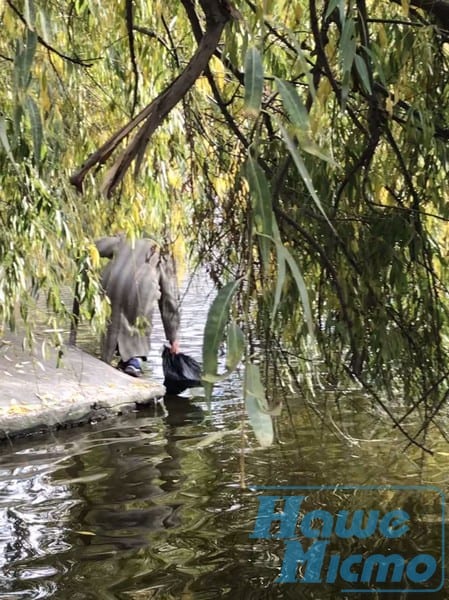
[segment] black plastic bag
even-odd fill
[[[201,365],[193,358],[183,353],[171,354],[169,347],[164,347],[162,355],[162,360],[164,376],[164,384],[167,394],[174,395],[178,394],[188,388],[201,386]]]

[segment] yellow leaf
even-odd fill
[[[100,256],[97,248],[94,243],[93,245],[92,243],[88,245],[88,251],[91,263],[94,268],[95,268],[99,267],[100,261]]]
[[[409,16],[409,12],[410,4],[409,0],[401,0],[401,6],[405,17],[407,17]]]
[[[326,78],[322,78],[319,85],[316,96],[321,105],[324,105],[326,102],[332,89],[330,81]]]
[[[378,192],[378,199],[380,204],[385,205],[389,205],[390,201],[389,194],[387,190],[383,185]]]
[[[224,66],[221,60],[217,57],[213,56],[211,60],[211,70],[213,73],[215,81],[220,91],[222,91],[225,83],[226,73]]]
[[[180,190],[182,181],[181,182],[181,177],[178,171],[173,170],[175,169],[170,169],[168,172],[168,177],[167,175],[168,182],[171,187],[176,190]]]
[[[202,94],[206,95],[210,95],[211,93],[211,89],[208,81],[206,77],[204,76],[200,76],[196,81],[195,85],[196,89],[200,91]]]
[[[379,44],[380,48],[385,49],[388,45],[388,38],[383,24],[380,24],[378,28]]]

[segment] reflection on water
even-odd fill
[[[17,443],[1,456],[0,554],[2,598],[58,598],[62,599],[109,598],[344,598],[331,586],[275,584],[282,561],[282,549],[278,542],[249,539],[257,513],[257,498],[254,492],[240,486],[243,465],[247,485],[315,485],[335,483],[397,482],[416,483],[434,478],[441,472],[433,467],[420,473],[411,459],[384,443],[350,445],[324,427],[312,428],[305,412],[298,406],[292,435],[292,423],[280,422],[280,442],[268,450],[260,450],[249,433],[242,455],[239,425],[243,413],[237,393],[228,393],[213,402],[210,419],[203,399],[167,398],[166,406],[137,412],[132,416],[65,433],[43,441]],[[429,511],[426,545],[437,538],[438,513]],[[333,492],[320,492],[320,506],[339,506]],[[445,592],[432,597],[446,598]],[[300,449],[296,437],[302,440]]]
[[[60,600],[128,599],[199,600],[222,598],[253,599],[298,599],[357,598],[358,594],[338,593],[333,585],[276,584],[283,553],[281,542],[249,539],[257,515],[258,497],[248,486],[261,485],[399,484],[433,483],[446,489],[448,453],[442,445],[424,464],[416,451],[403,452],[404,441],[378,418],[369,402],[349,396],[323,423],[298,397],[290,399],[291,419],[285,411],[277,420],[277,442],[268,450],[260,450],[248,428],[242,436],[241,422],[245,419],[238,376],[218,389],[210,410],[202,397],[167,398],[164,404],[99,424],[59,433],[41,440],[22,440],[4,448],[0,458],[0,599],[54,598]],[[184,320],[183,349],[200,359],[202,321],[205,309],[204,296],[190,303]],[[438,539],[438,506],[419,506],[419,512],[427,511],[420,543],[424,549]],[[335,491],[321,491],[317,507],[338,507]],[[155,376],[161,376],[157,362],[161,345],[154,343],[152,360]],[[382,599],[406,597],[396,594],[381,594]],[[447,598],[446,590],[430,597]]]

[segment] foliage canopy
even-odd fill
[[[448,236],[447,147],[449,136],[449,2],[421,0],[266,0],[262,3],[209,0],[171,2],[140,0],[107,3],[96,0],[6,0],[1,13],[0,217],[0,321],[11,322],[18,305],[24,317],[37,290],[46,290],[54,313],[65,314],[59,290],[84,265],[93,275],[82,283],[85,316],[101,311],[95,274],[99,264],[91,240],[105,232],[121,230],[134,237],[147,230],[172,238],[180,254],[185,244],[194,249],[220,287],[229,281],[242,281],[230,330],[240,350],[242,328],[250,339],[251,324],[255,315],[258,346],[275,365],[281,355],[293,381],[316,349],[322,360],[321,373],[333,384],[349,373],[368,389],[395,420],[392,407],[399,394],[414,409],[422,409],[424,430],[446,400],[448,354],[447,253]],[[251,366],[249,373],[259,391],[250,390],[249,397],[261,397],[258,375]]]

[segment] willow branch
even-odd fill
[[[117,132],[104,144],[86,160],[79,170],[72,175],[70,181],[78,190],[82,191],[83,182],[88,172],[96,165],[100,165],[106,162],[122,141],[140,125],[141,127],[118,157],[108,172],[102,185],[102,190],[108,197],[121,181],[133,161],[136,160],[136,172],[141,163],[150,138],[173,108],[185,95],[205,69],[211,57],[215,51],[226,23],[230,20],[232,13],[231,8],[227,1],[219,2],[215,0],[199,0],[206,17],[206,30],[195,53],[182,73],[155,99],[148,105],[134,118]]]
[[[411,5],[422,9],[431,16],[433,16],[443,24],[446,29],[449,29],[449,0],[411,0]],[[392,0],[394,3],[401,4],[401,0]]]
[[[137,63],[135,52],[134,36],[133,29],[133,0],[126,0],[126,20],[128,40],[129,49],[134,81],[133,84],[133,99],[132,103],[131,114],[134,114],[138,101],[138,91],[139,79]]]
[[[36,32],[38,42],[49,51],[55,54],[61,58],[72,63],[82,66],[86,68],[92,66],[92,63],[86,62],[86,60],[64,54],[49,44]],[[25,26],[29,29],[31,29],[30,25],[27,21],[24,16],[10,0],[6,0],[6,2],[11,9]],[[92,58],[88,60],[97,60]]]

